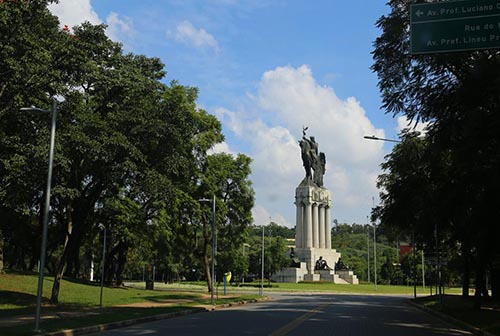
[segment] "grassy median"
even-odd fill
[[[474,309],[474,297],[472,296],[464,298],[458,295],[443,295],[441,298],[436,295],[426,297],[418,298],[414,301],[416,303],[470,325],[482,331],[485,331],[495,335],[500,335],[500,304],[488,299],[484,300],[481,309]]]
[[[99,309],[100,293],[100,284],[77,281],[62,280],[58,305],[49,305],[48,300],[53,282],[53,277],[47,276],[44,283],[42,314],[51,317],[42,320],[40,327],[45,331],[52,331],[76,328],[150,316],[189,310],[204,310],[206,306],[210,306],[210,295],[201,288],[197,290],[168,289],[151,291],[143,289],[126,287],[114,288],[105,287],[103,293],[103,309]],[[38,281],[38,274],[0,274],[0,328],[2,336],[13,335],[33,335],[37,285]],[[259,296],[251,293],[241,295],[229,294],[225,296],[219,295],[216,304],[230,304],[257,298]]]

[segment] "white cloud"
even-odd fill
[[[211,150],[207,151],[208,156],[209,155],[221,153],[226,153],[230,154],[234,156],[238,154],[234,152],[234,151],[230,149],[229,145],[225,142],[224,142],[216,144]]]
[[[404,130],[404,129],[409,128],[415,131],[421,132],[423,134],[425,133],[425,129],[429,124],[428,122],[422,123],[423,122],[416,123],[409,120],[404,116],[401,116],[397,118],[397,124],[396,131],[399,133]]]
[[[242,120],[238,117],[238,114],[229,110],[225,108],[216,108],[215,113],[216,117],[220,120],[225,120],[225,124],[234,134],[238,136],[242,136],[243,128]]]
[[[109,38],[115,41],[123,41],[130,37],[134,34],[133,24],[131,19],[127,17],[120,18],[118,14],[114,12],[111,12],[106,19],[106,23],[108,26],[107,30],[107,34]]]
[[[256,204],[252,210],[252,215],[254,220],[254,224],[259,225],[267,225],[272,221],[281,225],[284,225],[289,227],[293,227],[296,223],[289,223],[285,217],[280,214],[276,212],[272,214],[263,206]]]
[[[217,52],[219,51],[219,48],[217,40],[203,28],[198,29],[190,22],[186,20],[177,25],[174,32],[170,32],[167,34],[173,36],[175,40],[195,47],[201,49],[206,48],[210,48]]]
[[[93,24],[98,24],[102,23],[97,14],[92,8],[89,0],[62,0],[57,3],[50,4],[48,8],[54,15],[58,16],[60,23],[61,27],[66,25],[70,28],[74,26],[82,23],[88,21]]]
[[[103,21],[98,16],[92,7],[89,0],[62,0],[57,3],[50,4],[49,7],[50,11],[59,18],[61,28],[62,27],[67,26],[71,28],[84,22],[87,21],[94,25],[101,24]],[[128,38],[132,37],[134,33],[133,25],[131,19],[127,17],[120,17],[116,12],[111,12],[106,19],[106,23],[108,26],[106,33],[111,40],[115,41],[126,42]]]
[[[350,222],[364,223],[371,209],[373,195],[377,198],[378,192],[375,183],[383,157],[383,143],[365,140],[363,136],[368,134],[384,137],[384,131],[373,126],[359,102],[353,97],[343,100],[339,98],[331,87],[321,86],[316,82],[309,67],[305,65],[297,68],[289,66],[279,67],[263,74],[251,103],[246,108],[236,112],[220,108],[218,117],[233,131],[236,137],[247,142],[251,148],[248,154],[253,158],[251,178],[256,192],[256,205],[253,213],[255,223],[269,222],[269,215],[278,223],[294,227],[295,216],[294,195],[296,187],[305,175],[300,156],[300,149],[298,142],[302,135],[302,126],[308,126],[307,136],[315,136],[320,151],[325,152],[327,160],[327,170],[324,177],[325,185],[332,192],[333,202],[332,218]]]

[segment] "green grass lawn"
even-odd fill
[[[99,309],[100,291],[99,284],[77,281],[63,280],[60,287],[59,304],[55,306],[48,303],[54,277],[48,276],[44,282],[42,314],[50,313],[55,315],[59,314],[64,317],[42,321],[40,326],[45,331],[52,331],[100,324],[173,312],[181,310],[200,309],[195,306],[210,305],[210,297],[205,290],[185,290],[162,288],[165,290],[145,290],[143,286],[139,288],[109,288],[105,287],[103,293],[103,301],[104,309]],[[12,319],[17,316],[35,316],[36,296],[38,278],[38,274],[0,274],[0,325],[2,320]],[[1,336],[20,335],[33,335],[34,321],[26,324],[15,326],[1,326]],[[216,304],[233,303],[258,298],[257,294],[250,294],[221,296],[220,293]],[[138,303],[143,303],[145,307],[129,306]],[[154,306],[158,304],[171,304],[168,306]]]
[[[289,283],[276,283],[272,282],[270,286],[267,281],[264,284],[264,292],[283,291],[303,291],[312,292],[316,291],[321,292],[344,293],[363,294],[400,294],[410,296],[414,294],[414,290],[413,286],[377,285],[376,289],[374,283],[362,283],[358,285],[340,284],[336,284],[329,282],[311,282]],[[193,290],[206,290],[206,284],[203,282],[184,282],[164,285],[160,284],[158,288],[165,286],[165,288],[189,288]],[[248,283],[240,284],[231,284],[228,290],[255,290],[260,287],[260,283],[256,281]],[[427,287],[417,286],[417,296],[426,296],[430,295],[430,288]],[[461,294],[461,288],[445,288],[446,294]],[[222,285],[219,285],[219,293],[222,289]],[[142,283],[140,286],[144,286]]]
[[[99,284],[80,281],[62,280],[58,306],[48,304],[54,277],[48,276],[45,280],[42,313],[64,314],[63,318],[57,318],[41,322],[41,328],[46,331],[53,331],[107,323],[191,309],[200,309],[195,306],[209,305],[210,299],[205,282],[186,282],[170,284],[155,283],[155,291],[145,290],[145,284],[139,282],[131,283],[130,286],[118,288],[104,288],[103,299],[104,309],[99,309],[100,289]],[[0,321],[23,315],[34,316],[35,312],[36,295],[38,274],[0,274]],[[471,303],[457,295],[446,295],[443,307],[438,304],[435,296],[429,297],[429,288],[417,287],[417,303],[425,305],[497,335],[500,335],[500,311],[498,306],[485,306],[484,310],[473,312]],[[374,284],[346,285],[335,284],[327,282],[304,283],[273,283],[265,282],[264,294],[276,291],[303,292],[318,292],[368,294],[401,294],[413,297],[413,286],[398,286],[378,285],[376,291]],[[216,299],[216,304],[232,303],[257,298],[256,290],[260,287],[259,281],[240,285],[232,284],[227,287],[227,296],[222,295],[224,286],[219,284]],[[33,335],[34,322],[30,321],[24,325],[0,327],[2,336]],[[446,294],[459,294],[461,289],[446,289]],[[144,307],[131,306],[129,305],[143,303]],[[159,303],[172,305],[155,306]]]

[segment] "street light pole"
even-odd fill
[[[48,164],[48,171],[44,212],[43,218],[42,239],[40,261],[37,295],[37,299],[35,321],[35,331],[40,331],[40,322],[41,306],[43,287],[44,273],[48,226],[48,219],[50,204],[51,190],[52,174],[56,126],[57,106],[57,101],[53,98],[51,110],[45,110],[35,107],[21,108],[21,111],[34,111],[48,113],[52,113],[50,140]]]
[[[214,305],[214,284],[216,280],[215,277],[215,265],[216,251],[217,245],[216,241],[217,237],[216,232],[216,218],[215,197],[215,193],[213,196],[213,211],[212,232],[212,260],[211,269],[212,273],[211,292],[211,304]]]
[[[103,252],[101,264],[101,279],[100,298],[100,307],[102,310],[103,306],[103,287],[104,281],[105,261],[106,241],[106,228],[102,223],[97,226],[102,230],[103,230]]]
[[[395,140],[383,138],[378,137],[374,136],[364,136],[363,138],[371,140],[385,141],[390,142],[400,143],[402,141],[398,140]]]
[[[370,283],[370,245],[369,247],[370,240],[370,236],[369,238],[370,232],[370,227],[368,217],[367,215],[367,221],[368,225],[367,232],[367,267],[368,283]]]
[[[261,282],[260,295],[263,296],[263,290],[264,272],[264,248],[265,250],[264,243],[265,245],[264,237],[265,235],[264,230],[264,226],[262,226],[262,244],[261,267]]]
[[[374,277],[375,289],[377,292],[377,261],[376,242],[376,226],[374,222],[373,224],[373,228],[374,236],[373,240],[374,248]]]

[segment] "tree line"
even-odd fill
[[[419,134],[411,127],[402,133],[401,142],[395,146],[382,165],[384,172],[378,179],[378,185],[381,191],[381,203],[373,212],[373,218],[379,219],[387,234],[393,237],[405,237],[420,246],[442,252],[458,250],[463,289],[462,296],[468,296],[470,287],[475,287],[476,307],[480,306],[482,298],[488,296],[485,279],[490,278],[492,294],[497,300],[500,296],[500,253],[496,246],[500,231],[499,223],[500,155],[500,56],[499,50],[466,51],[450,53],[415,55],[410,54],[410,22],[409,5],[418,1],[392,0],[388,2],[390,13],[379,18],[377,25],[381,30],[381,35],[375,40],[373,55],[375,61],[372,68],[379,78],[379,86],[387,113],[405,116],[415,123],[420,121],[429,123],[425,134]]]
[[[249,176],[251,159],[243,154],[208,154],[211,148],[224,140],[219,120],[196,106],[197,88],[182,85],[175,80],[165,83],[166,71],[158,58],[124,52],[121,45],[109,39],[105,34],[106,26],[84,23],[71,29],[60,29],[58,20],[47,8],[49,1],[1,1],[0,6],[0,269],[35,270],[39,261],[49,138],[49,116],[19,111],[26,106],[49,107],[54,99],[59,99],[58,112],[47,253],[47,270],[56,277],[49,301],[57,304],[62,276],[87,277],[91,260],[101,260],[102,233],[99,224],[105,225],[108,235],[105,270],[107,284],[121,285],[127,267],[157,264],[158,272],[168,277],[174,274],[189,274],[194,269],[200,269],[210,289],[209,257],[211,250],[212,221],[215,221],[218,238],[218,270],[232,270],[238,262],[242,244],[249,231],[254,194]],[[214,200],[216,212],[213,219],[213,204],[202,199]]]

